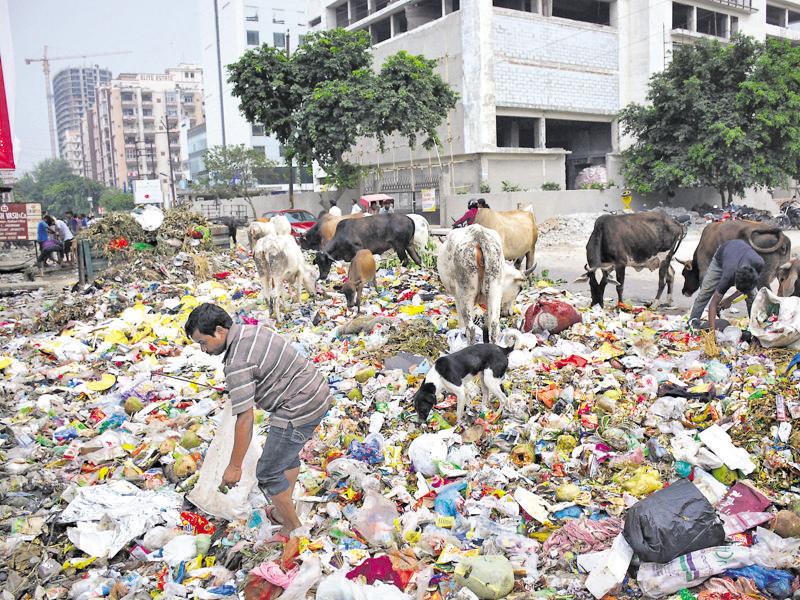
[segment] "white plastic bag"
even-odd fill
[[[750,314],[749,329],[754,337],[765,347],[790,347],[796,349],[800,348],[800,297],[778,297],[767,288],[761,288],[755,297]],[[773,322],[768,321],[770,313],[774,313],[776,305],[778,309],[777,321]]]
[[[280,597],[283,600],[305,600],[308,592],[312,587],[318,583],[322,576],[322,571],[320,559],[316,556],[312,556],[303,562],[298,573]]]
[[[393,502],[387,499],[376,490],[372,489],[367,491],[366,497],[361,509],[359,509],[352,521],[353,526],[358,530],[371,545],[385,547],[393,546],[395,529],[394,524],[395,520],[399,518],[399,514]]]
[[[346,579],[345,570],[338,571],[323,579],[319,584],[316,595],[316,600],[374,600],[378,597],[382,600],[411,600],[411,596],[405,594],[393,585],[377,582],[371,586]]]
[[[446,460],[448,449],[446,443],[439,435],[433,434],[423,434],[413,440],[409,447],[408,452],[409,457],[416,471],[428,477],[435,475],[439,472],[435,463]]]
[[[249,513],[250,506],[247,499],[256,482],[256,467],[264,441],[263,436],[253,436],[242,466],[242,477],[238,484],[224,494],[218,490],[224,471],[228,464],[233,447],[236,419],[232,414],[230,402],[226,401],[220,424],[208,449],[195,486],[186,497],[193,504],[202,510],[216,517],[228,520],[244,519]]]

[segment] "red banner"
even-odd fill
[[[14,169],[15,167],[10,126],[9,114],[2,69],[2,63],[0,60],[0,169]]]

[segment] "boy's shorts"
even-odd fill
[[[301,463],[299,453],[305,444],[311,437],[323,417],[299,427],[294,427],[291,423],[285,428],[271,426],[269,430],[262,454],[257,465],[256,473],[260,488],[266,496],[271,497],[283,492],[290,486],[284,472],[291,469],[299,467]]]

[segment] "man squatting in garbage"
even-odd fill
[[[751,308],[759,275],[765,264],[760,255],[744,240],[730,240],[720,245],[713,257],[703,278],[701,286],[690,313],[689,326],[698,327],[700,319],[708,303],[708,330],[715,331],[716,319],[719,312],[729,307],[735,298],[742,294],[746,295],[748,314]],[[733,285],[737,289],[722,301],[724,295]]]
[[[270,428],[256,471],[260,489],[272,503],[267,509],[267,516],[290,533],[301,526],[292,497],[300,466],[299,453],[331,405],[332,396],[326,379],[281,336],[261,325],[235,325],[227,312],[215,304],[203,303],[191,312],[185,324],[186,335],[200,346],[203,351],[212,355],[224,354],[224,369],[227,391],[236,420],[233,447],[228,465],[222,477],[222,485],[231,486],[241,480],[242,464],[250,444],[253,430],[255,406],[270,413]]]

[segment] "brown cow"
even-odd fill
[[[526,259],[525,269],[530,272],[535,266],[535,247],[538,237],[538,231],[532,206],[529,205],[525,210],[499,211],[486,208],[480,208],[477,213],[475,223],[495,231],[499,234],[502,241],[504,260],[513,261],[517,268],[521,268],[523,259]]]
[[[375,261],[371,251],[367,249],[361,249],[356,254],[350,264],[348,274],[348,282],[342,285],[342,290],[347,300],[348,308],[357,307],[357,313],[360,313],[360,305],[364,283],[375,282],[376,266]]]
[[[340,222],[344,220],[363,218],[365,215],[362,213],[352,214],[341,216],[335,216],[325,213],[319,219],[316,224],[307,231],[306,234],[299,238],[301,248],[307,250],[318,250],[332,239]]]
[[[724,242],[735,239],[746,240],[766,262],[759,278],[758,287],[768,287],[775,277],[778,266],[789,261],[791,250],[791,241],[780,229],[755,222],[734,220],[712,223],[705,227],[694,253],[693,259],[682,261],[684,282],[683,295],[688,297],[693,295],[699,288],[709,264],[717,250]]]
[[[795,296],[800,297],[800,258],[794,257],[790,261],[783,264],[777,269],[777,277],[779,285],[778,295],[782,297]]]

